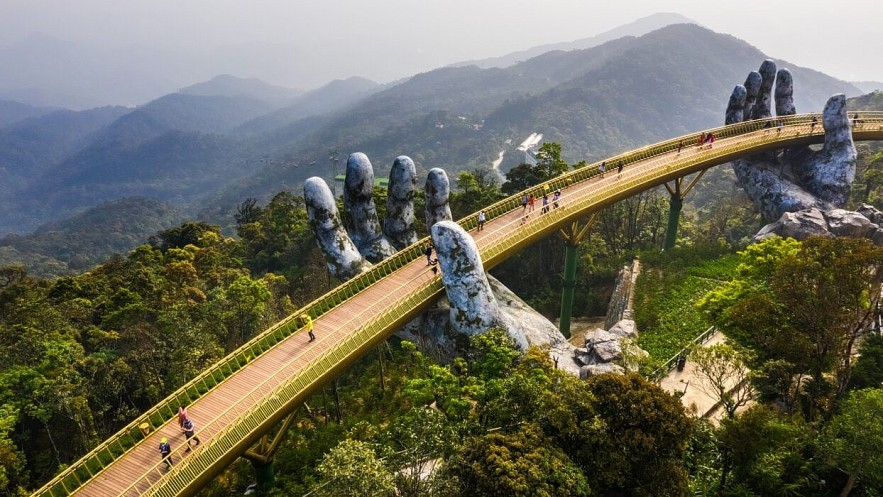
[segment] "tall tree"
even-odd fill
[[[840,493],[841,497],[849,495],[857,481],[863,480],[878,486],[883,485],[883,453],[880,449],[883,444],[883,425],[880,421],[880,416],[883,411],[883,389],[876,388],[855,391],[843,402],[841,412],[833,418],[823,432],[822,441],[822,453],[837,467],[848,475],[848,479]]]

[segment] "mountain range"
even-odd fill
[[[107,107],[77,112],[9,104],[22,117],[0,125],[0,232],[26,233],[47,222],[54,222],[123,197],[151,197],[191,216],[227,225],[240,202],[250,197],[265,199],[282,189],[297,190],[304,179],[315,174],[330,179],[333,172],[328,151],[337,150],[344,161],[348,152],[363,151],[372,159],[378,175],[384,176],[396,155],[410,154],[422,173],[433,167],[444,167],[452,177],[457,171],[488,167],[504,151],[503,171],[520,161],[514,147],[530,133],[541,132],[547,141],[561,142],[565,161],[594,160],[648,143],[721,124],[729,93],[768,56],[741,40],[691,24],[672,24],[639,36],[622,36],[583,48],[511,55],[512,64],[500,59],[437,69],[385,86],[358,77],[336,81],[311,92],[284,89],[255,80],[223,75],[133,108]],[[858,87],[816,71],[777,60],[794,74],[797,111],[819,111],[831,93],[862,94]]]

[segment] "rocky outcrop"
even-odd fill
[[[858,237],[870,238],[876,246],[883,246],[883,229],[876,223],[871,220],[883,220],[883,213],[865,204],[859,211],[850,211],[842,209],[832,209],[828,210],[810,209],[784,213],[778,221],[768,224],[755,235],[754,241],[760,241],[772,236],[788,237],[800,240],[815,236],[831,237],[835,236]]]
[[[636,324],[630,319],[622,319],[609,330],[596,328],[587,332],[584,338],[585,347],[574,349],[573,358],[580,367],[580,378],[609,372],[622,373],[627,370],[637,370],[640,362],[648,354],[637,346],[634,340],[638,336]]]

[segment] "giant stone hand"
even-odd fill
[[[883,245],[883,231],[878,224],[883,218],[883,214],[869,206],[864,206],[857,212],[844,210],[855,176],[857,154],[853,143],[844,94],[838,94],[829,98],[824,108],[821,126],[825,130],[824,144],[820,150],[814,151],[807,146],[781,151],[767,152],[733,162],[734,171],[742,187],[769,223],[754,238],[761,239],[774,234],[802,239],[811,236],[841,236],[868,237],[879,245]],[[750,73],[744,85],[736,86],[729,100],[725,118],[726,124],[771,117],[771,92],[775,81],[774,99],[777,118],[794,115],[792,74],[786,69],[777,70],[774,61],[765,60],[757,72]],[[811,126],[811,131],[817,130],[815,120]]]
[[[448,201],[451,186],[444,170],[436,168],[429,171],[425,185],[426,221],[434,243],[448,302],[426,315],[426,319],[411,322],[400,334],[405,338],[416,341],[439,357],[446,358],[453,356],[462,340],[448,334],[448,328],[460,337],[482,333],[492,326],[502,326],[522,349],[532,344],[548,344],[552,356],[562,360],[559,366],[577,373],[578,369],[571,359],[571,347],[553,324],[531,309],[507,289],[485,273],[476,244],[470,235],[453,221]],[[370,268],[372,262],[377,262],[416,242],[413,201],[416,184],[416,170],[413,161],[404,155],[396,159],[390,175],[387,215],[381,228],[372,196],[374,174],[370,161],[363,153],[354,153],[348,158],[344,194],[344,211],[342,219],[331,191],[321,178],[311,177],[304,182],[304,194],[310,225],[333,276],[341,280],[347,280]],[[496,294],[506,306],[499,305]]]
[[[412,160],[404,155],[396,159],[391,170],[386,220],[381,231],[372,194],[374,178],[373,167],[365,154],[355,153],[348,157],[344,193],[345,215],[342,222],[333,196],[325,181],[318,177],[308,178],[304,184],[304,196],[311,228],[324,254],[329,271],[334,277],[345,281],[368,269],[372,262],[378,262],[418,240],[414,228],[413,198],[416,184],[416,169]]]
[[[776,221],[785,213],[814,208],[826,210],[842,207],[846,203],[855,174],[856,155],[847,114],[845,95],[839,94],[831,97],[824,108],[822,125],[825,131],[825,143],[821,150],[814,152],[807,147],[781,152],[772,152],[734,161],[734,170],[743,188],[768,221]],[[775,62],[766,59],[758,72],[750,73],[744,85],[737,85],[730,98],[725,117],[726,125],[747,120],[771,117],[770,96],[775,78],[775,104],[777,117],[795,115],[792,76],[787,69],[776,70]]]

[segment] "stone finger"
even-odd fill
[[[822,122],[825,132],[825,139],[823,148],[814,154],[805,164],[795,169],[806,189],[821,199],[838,207],[843,207],[848,199],[855,176],[857,155],[848,118],[845,95],[837,94],[829,98],[824,108]]]
[[[336,278],[342,280],[347,280],[368,269],[370,265],[362,256],[343,228],[334,197],[323,179],[316,177],[311,177],[304,181],[304,197],[308,215],[309,224],[320,248],[323,252],[330,273]]]
[[[730,97],[726,111],[725,118],[725,124],[728,125],[742,122],[744,116],[743,112],[746,102],[747,91],[745,87],[741,85],[737,85],[734,89]]]
[[[362,153],[353,153],[348,157],[344,190],[344,225],[352,241],[361,253],[370,261],[375,263],[394,254],[395,250],[387,240],[383,238],[373,198],[374,175],[373,168],[367,156]]]
[[[429,171],[425,185],[425,212],[427,229],[430,230],[433,225],[439,221],[452,220],[452,216],[449,204],[450,183],[447,174],[443,169],[438,168],[434,168]]]
[[[793,77],[788,69],[782,69],[777,72],[775,91],[775,107],[777,116],[786,116],[796,114],[796,109],[793,100]]]
[[[761,79],[760,86],[757,94],[757,98],[753,106],[750,117],[752,119],[763,119],[771,116],[771,93],[776,74],[776,66],[774,61],[767,59],[761,65],[759,72]]]
[[[743,86],[746,88],[746,99],[743,111],[743,118],[747,120],[751,119],[752,112],[759,94],[762,80],[760,73],[752,70],[747,77]]]
[[[386,217],[383,224],[383,233],[396,250],[401,250],[417,241],[417,236],[414,226],[414,208],[413,203],[417,180],[416,169],[413,161],[408,156],[399,156],[395,160],[390,173]]]

